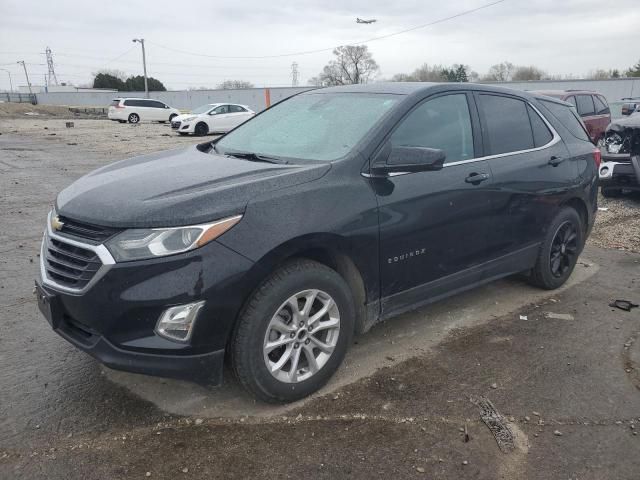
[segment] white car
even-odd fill
[[[178,116],[173,119],[171,123],[172,128],[182,135],[192,134],[199,135],[206,135],[210,133],[225,133],[251,118],[255,116],[255,112],[245,105],[222,103],[204,105],[193,110],[191,113]]]
[[[108,115],[108,119],[123,123],[128,122],[134,124],[144,121],[155,121],[163,123],[172,120],[180,114],[180,111],[165,104],[157,100],[138,98],[115,98],[109,106]]]

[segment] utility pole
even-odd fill
[[[5,69],[0,69],[0,70],[4,71],[8,74],[9,78],[10,86],[10,92],[13,92],[12,80],[11,73],[9,70]]]
[[[144,76],[145,94],[145,98],[149,98],[148,83],[147,75],[146,62],[146,56],[145,49],[144,40],[145,39],[141,38],[139,39],[135,39],[131,40],[135,43],[137,42],[141,44],[142,50],[143,64]]]
[[[48,80],[46,84],[48,86],[50,86],[50,83],[52,79],[57,87],[58,83],[54,68],[54,66],[51,49],[47,46],[45,51],[48,69]]]
[[[292,87],[297,87],[299,83],[299,77],[298,64],[297,62],[293,62],[291,66]]]
[[[18,61],[17,63],[22,65],[24,70],[29,90],[30,95],[34,95],[33,94],[31,87],[31,83],[30,83],[27,71],[26,66],[24,61]]]

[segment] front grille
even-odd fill
[[[87,285],[103,264],[100,259],[94,251],[76,246],[55,238],[50,238],[48,234],[44,237],[43,260],[43,264],[47,277],[62,286],[75,289],[81,289]]]
[[[62,228],[56,232],[56,233],[89,241],[96,244],[102,243],[120,231],[120,230],[114,228],[104,227],[76,221],[59,215],[59,219],[63,224]]]
[[[179,121],[173,121],[175,122],[171,122],[171,126],[173,129],[177,129],[180,128],[181,122]]]

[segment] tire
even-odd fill
[[[537,260],[529,278],[530,283],[538,287],[549,290],[555,289],[563,285],[570,276],[584,245],[584,229],[581,218],[577,211],[570,207],[563,207],[550,224],[539,252]]]
[[[241,385],[250,393],[260,400],[271,403],[291,402],[305,397],[321,388],[339,367],[353,338],[355,311],[349,287],[339,274],[325,265],[309,260],[300,259],[287,263],[268,277],[251,296],[240,315],[231,339],[229,350],[232,368]],[[306,316],[305,312],[309,299],[313,299]],[[319,311],[326,308],[333,305],[323,314]],[[314,320],[314,314],[320,314],[320,319]],[[269,348],[269,343],[282,345]],[[309,355],[315,358],[312,364]],[[293,308],[298,308],[293,316]],[[292,298],[298,300],[289,303]]]
[[[169,122],[172,122],[175,117],[178,116],[178,115],[174,113],[175,114],[171,114],[169,117]]]
[[[601,191],[602,195],[606,198],[616,198],[621,196],[622,194],[622,189],[616,188],[609,188],[601,187]]]
[[[209,128],[207,124],[203,122],[199,122],[195,127],[194,130],[195,135],[200,136],[204,136],[208,134],[209,132]]]
[[[140,118],[138,114],[134,113],[131,113],[128,117],[128,122],[132,124],[136,124],[140,122]]]

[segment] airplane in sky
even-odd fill
[[[358,18],[356,20],[357,23],[362,24],[371,24],[376,22],[378,20],[376,19],[372,19],[366,20]]]

